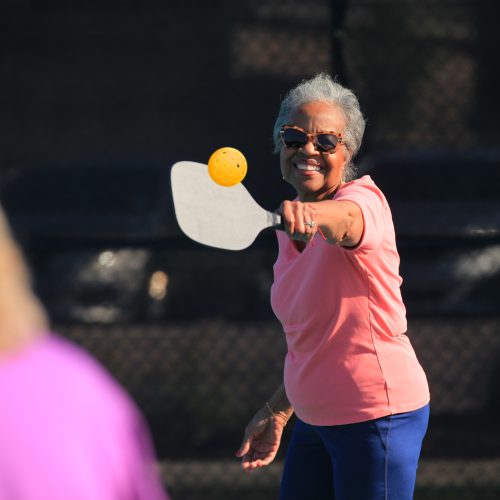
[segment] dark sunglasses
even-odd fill
[[[338,144],[344,143],[341,134],[333,132],[328,132],[308,133],[299,127],[288,125],[284,125],[280,131],[280,138],[285,147],[295,149],[299,149],[305,147],[308,142],[311,141],[319,152],[324,153],[333,153],[336,149]]]

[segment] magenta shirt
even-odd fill
[[[400,288],[399,262],[391,213],[385,197],[369,177],[365,176],[360,179],[344,184],[335,195],[334,200],[354,202],[360,207],[364,222],[364,230],[361,241],[355,249],[349,249],[326,243],[319,234],[300,252],[285,233],[278,230],[279,254],[273,270],[275,278],[271,293],[272,306],[285,331],[288,349],[285,362],[284,377],[286,393],[298,417],[307,423],[317,425],[334,425],[361,422],[392,414],[418,409],[429,402],[429,392],[426,378],[408,338],[405,334],[407,326]]]
[[[0,356],[0,500],[168,500],[155,469],[155,459],[150,435],[142,416],[125,392],[95,360],[80,348],[57,336],[49,334],[15,354]]]

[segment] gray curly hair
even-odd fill
[[[277,153],[281,150],[280,131],[283,125],[287,124],[289,117],[301,106],[307,103],[316,101],[327,102],[337,105],[343,113],[345,118],[345,129],[343,133],[344,142],[348,155],[344,175],[345,180],[352,180],[355,176],[355,169],[352,162],[360,148],[365,128],[365,120],[361,111],[358,99],[352,91],[344,87],[333,79],[329,74],[322,72],[310,79],[305,80],[289,91],[282,101],[274,127],[274,132],[273,136],[275,145],[274,152]]]

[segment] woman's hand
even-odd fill
[[[283,201],[280,209],[287,234],[294,240],[302,241],[308,243],[318,231],[328,244],[337,244],[347,247],[354,247],[360,242],[364,229],[364,222],[360,207],[356,203],[348,201],[322,200],[324,201],[304,203],[297,201]]]
[[[236,453],[237,457],[242,458],[241,467],[244,471],[251,471],[258,468],[269,465],[274,459],[278,451],[283,431],[288,419],[280,414],[271,415],[267,408],[262,408],[254,417],[248,425],[245,430],[243,441],[239,449]]]
[[[313,238],[317,231],[318,227],[315,221],[316,210],[309,204],[298,201],[285,201],[281,204],[280,211],[283,219],[285,231],[292,239],[302,241],[307,243]]]

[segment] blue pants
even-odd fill
[[[423,439],[427,429],[429,414],[429,404],[420,409],[412,412],[393,415],[361,423],[332,426],[315,426],[307,424],[297,419],[288,447],[281,485],[280,500],[412,500],[419,457]]]

